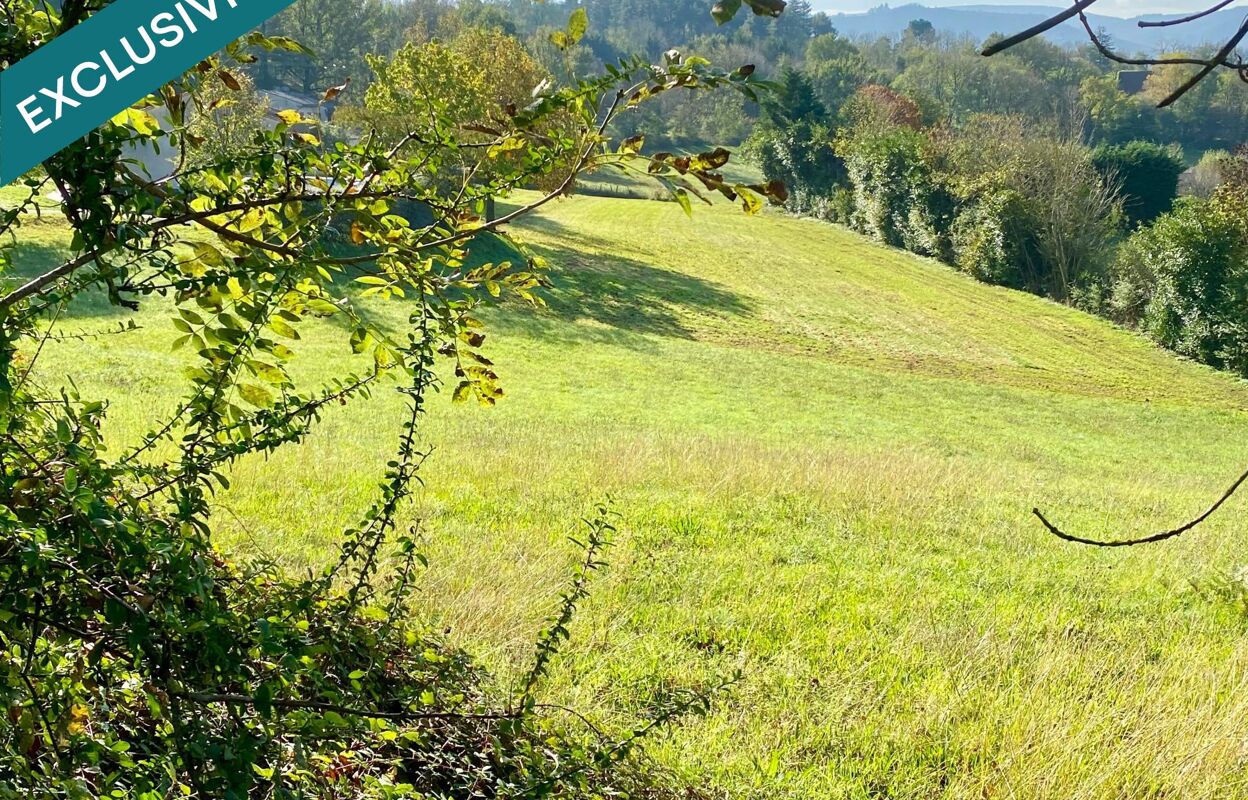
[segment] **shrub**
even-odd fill
[[[1248,227],[1243,216],[1241,203],[1224,191],[1210,200],[1184,199],[1170,212],[1134,234],[1122,248],[1113,266],[1110,311],[1120,322],[1137,325],[1143,332],[1163,346],[1203,363],[1248,375]]]
[[[1116,195],[1093,167],[1089,149],[1052,131],[1039,130],[1019,117],[982,116],[964,128],[940,128],[932,137],[931,160],[970,217],[959,225],[963,267],[982,274],[1008,277],[1009,285],[1066,301],[1101,279],[1107,257],[1116,239],[1119,214]],[[987,234],[978,245],[972,229],[998,213],[1010,224],[1002,229],[1014,243],[1005,245],[1009,254],[991,257],[982,244],[993,240]],[[971,251],[978,250],[987,261],[976,268]],[[1012,260],[1017,269],[1003,269],[1003,258]]]
[[[209,163],[221,159],[237,157],[244,153],[254,142],[256,130],[264,126],[270,110],[268,100],[258,93],[250,77],[241,73],[235,79],[239,87],[235,91],[221,81],[211,81],[204,84],[194,98],[194,110],[189,113],[188,140],[195,144],[188,151],[188,160],[193,165]]]
[[[882,133],[868,131],[842,138],[838,143],[838,152],[844,157],[853,194],[852,226],[884,243],[925,255],[939,256],[946,252],[947,218],[951,209],[948,196],[936,182],[923,154],[926,139],[922,133],[904,128],[893,128]]]
[[[1119,145],[1103,145],[1095,149],[1092,155],[1093,163],[1104,179],[1112,185],[1117,185],[1123,201],[1123,210],[1131,227],[1150,222],[1169,210],[1178,194],[1179,179],[1186,168],[1181,153],[1175,148],[1138,140]]]
[[[48,479],[27,478],[7,486],[0,520],[14,533],[0,549],[0,582],[22,590],[5,600],[0,635],[8,679],[0,688],[10,719],[0,731],[0,797],[249,797],[277,789],[278,796],[347,797],[474,796],[484,788],[534,797],[559,795],[591,784],[596,792],[660,791],[628,757],[638,740],[631,737],[608,744],[538,713],[533,697],[593,572],[613,530],[604,509],[589,523],[586,554],[562,607],[538,641],[538,655],[522,695],[507,698],[469,657],[410,622],[414,571],[420,556],[410,538],[399,537],[390,583],[374,590],[373,574],[385,555],[376,526],[368,525],[345,544],[333,570],[305,580],[292,579],[268,563],[233,563],[213,549],[199,531],[159,514],[140,514],[116,502],[119,475],[96,460],[101,406],[68,399],[66,427],[48,429],[39,446],[62,459]],[[31,526],[34,505],[91,518],[91,536],[78,526]],[[702,696],[681,692],[654,708],[655,718],[668,720],[702,706]]]
[[[1022,266],[1030,259],[1023,249],[1034,245],[1028,241],[1028,222],[1024,199],[1016,192],[1005,190],[986,195],[966,205],[961,209],[953,223],[951,237],[954,257],[953,262],[959,269],[985,282],[1017,289],[1026,288],[1026,279]]]
[[[786,205],[791,211],[821,216],[818,211],[837,187],[843,184],[846,178],[845,163],[834,149],[829,132],[822,125],[805,122],[798,122],[783,128],[770,127],[760,135],[756,148],[758,163],[768,181],[783,181],[789,189],[789,198]]]
[[[1223,174],[1230,165],[1232,157],[1230,153],[1224,150],[1210,150],[1203,153],[1198,163],[1181,177],[1180,189],[1182,193],[1201,198],[1210,198],[1223,181]]]

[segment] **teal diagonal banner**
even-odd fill
[[[290,5],[293,0],[118,0],[0,73],[0,186],[9,184],[31,168]]]

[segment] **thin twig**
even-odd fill
[[[511,712],[464,713],[450,712],[381,711],[376,709],[351,707],[332,703],[315,701],[273,699],[267,703],[273,708],[284,710],[304,710],[336,713],[343,716],[401,721],[436,720],[493,720],[514,719],[517,715]],[[256,697],[240,694],[197,693],[180,693],[176,696],[196,703],[254,707],[262,704]]]
[[[1202,524],[1218,511],[1220,507],[1230,500],[1248,479],[1248,470],[1231,485],[1231,486],[1208,510],[1190,522],[1172,530],[1140,538],[1108,541],[1085,538],[1064,532],[1049,521],[1039,509],[1033,509],[1033,513],[1053,535],[1065,541],[1105,548],[1134,546],[1159,542],[1179,537]]]
[[[1235,0],[1222,0],[1213,6],[1202,11],[1180,18],[1175,18],[1157,21],[1148,21],[1142,20],[1137,23],[1139,28],[1159,28],[1180,25],[1192,22],[1213,14],[1237,1]]]
[[[1075,17],[1094,4],[1098,0],[1080,0],[1069,8],[1024,31],[1006,38],[985,48],[981,53],[986,56],[991,56],[1044,33],[1066,21]]]
[[[1146,58],[1128,58],[1117,53],[1105,43],[1093,28],[1085,12],[1099,0],[1079,0],[1067,8],[1038,24],[984,48],[981,53],[986,56],[995,55],[1042,34],[1078,16],[1091,42],[1102,56],[1116,63],[1143,66],[1178,64],[1200,66],[1199,70],[1157,105],[1164,108],[1173,104],[1220,66],[1237,71],[1244,80],[1248,81],[1248,65],[1240,58],[1232,59],[1232,54],[1248,34],[1248,20],[1244,21],[1235,32],[1211,58],[1168,57]],[[1219,0],[1214,6],[1185,17],[1152,22],[1139,22],[1140,27],[1147,28],[1169,27],[1201,19],[1230,5],[1233,0]]]

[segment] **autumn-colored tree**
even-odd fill
[[[850,99],[844,111],[844,115],[851,127],[860,129],[867,128],[879,129],[899,127],[916,130],[922,127],[922,111],[916,103],[887,86],[872,84],[859,89]]]

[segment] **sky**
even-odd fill
[[[1129,17],[1153,13],[1168,13],[1185,14],[1200,10],[1212,4],[1212,0],[1133,0],[1099,0],[1089,11],[1110,16]],[[887,4],[897,7],[914,2],[925,6],[1007,5],[1063,7],[1067,4],[1057,0],[892,0]],[[881,4],[881,0],[812,0],[812,6],[817,10],[833,13],[866,11]],[[1242,0],[1231,7],[1248,9],[1248,2]]]

